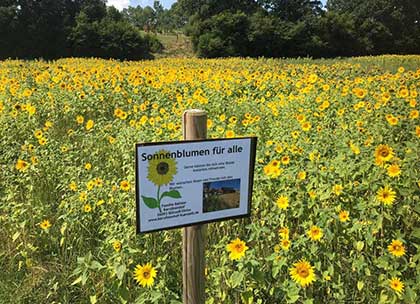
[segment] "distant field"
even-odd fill
[[[184,109],[201,108],[208,112],[208,138],[218,138],[256,135],[258,139],[251,218],[209,224],[207,230],[206,261],[206,303],[418,303],[420,290],[420,206],[420,124],[419,120],[420,86],[420,56],[388,56],[327,60],[293,59],[251,59],[237,58],[208,60],[171,58],[136,62],[125,62],[89,59],[64,59],[50,62],[38,61],[0,61],[0,243],[0,303],[182,303],[182,284],[181,229],[142,235],[135,235],[134,146],[139,142],[178,140],[182,138],[181,117]],[[163,56],[179,57],[192,55],[189,42],[185,36],[159,36],[166,48]],[[151,264],[157,272],[151,287],[142,287],[134,278],[135,266]],[[231,260],[225,245],[238,238],[249,248],[239,260]]]

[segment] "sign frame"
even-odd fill
[[[201,225],[214,222],[219,222],[234,219],[250,217],[251,213],[251,206],[254,178],[256,156],[257,136],[247,136],[249,137],[226,138],[203,139],[197,140],[189,140],[171,141],[155,142],[137,143],[135,146],[135,180],[136,202],[136,234],[142,234],[160,231],[168,230],[197,225]],[[141,207],[139,183],[140,182],[139,169],[139,161],[138,148],[148,146],[157,146],[177,144],[184,144],[202,142],[228,141],[233,140],[239,140],[242,139],[250,139],[250,148],[249,169],[248,198],[247,211],[246,213],[232,216],[228,216],[214,219],[194,222],[193,223],[183,224],[161,228],[151,230],[141,231],[140,218]]]

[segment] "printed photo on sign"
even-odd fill
[[[210,212],[227,209],[235,208],[239,208],[240,198],[240,179],[234,179],[230,180],[225,180],[213,182],[208,182],[203,184],[203,212]]]

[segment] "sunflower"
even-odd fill
[[[28,162],[24,161],[25,160],[18,159],[18,161],[16,163],[15,168],[19,171],[25,171],[28,167],[29,166]]]
[[[396,192],[390,187],[388,186],[387,186],[380,188],[377,192],[377,196],[376,196],[378,200],[386,205],[392,205],[395,200],[396,196]]]
[[[375,161],[377,165],[381,165],[386,162],[391,160],[393,157],[394,156],[393,149],[387,145],[380,145],[376,148],[375,153]]]
[[[289,237],[289,229],[287,227],[283,227],[279,229],[278,232],[280,236],[284,239],[288,239]]]
[[[286,155],[282,157],[281,160],[282,164],[285,165],[289,164],[290,160],[290,157]]]
[[[343,189],[343,186],[339,184],[337,184],[333,186],[332,189],[333,193],[337,196],[338,196],[342,193]]]
[[[69,187],[72,191],[76,191],[77,189],[77,184],[73,181],[69,184]]]
[[[280,166],[273,166],[271,163],[265,166],[264,167],[264,172],[267,177],[272,178],[276,178],[281,175],[281,174],[283,171],[284,170],[278,167]]]
[[[83,208],[84,212],[88,213],[92,211],[92,208],[90,204],[85,204]]]
[[[35,129],[34,136],[38,139],[39,139],[43,137],[43,133],[42,130],[38,130],[40,129],[36,130]]]
[[[417,110],[412,110],[409,115],[410,120],[411,119],[415,119],[419,117],[419,111]]]
[[[277,200],[276,202],[277,206],[281,209],[286,209],[289,205],[289,201],[287,196],[280,196]]]
[[[298,179],[301,180],[305,180],[307,175],[308,174],[304,171],[300,171],[297,176]]]
[[[140,285],[144,287],[150,287],[152,286],[154,282],[154,278],[156,277],[157,273],[156,269],[149,263],[145,264],[147,265],[137,265],[134,271],[134,278],[137,282]]]
[[[46,230],[50,228],[51,226],[51,222],[50,224],[49,220],[43,220],[39,225],[41,229]]]
[[[289,250],[289,249],[291,245],[291,241],[289,239],[285,238],[286,239],[282,239],[280,242],[280,245],[282,249],[286,251]]]
[[[301,260],[297,262],[292,265],[294,266],[289,269],[289,272],[293,280],[298,283],[303,287],[305,287],[309,285],[315,281],[316,279],[314,271],[314,267],[310,265],[310,263],[304,260]]]
[[[47,141],[47,139],[43,137],[40,137],[42,138],[38,139],[39,144],[43,146],[46,145]]]
[[[234,131],[230,130],[227,130],[226,133],[226,137],[229,138],[233,138],[235,135]]]
[[[399,257],[404,255],[405,253],[405,248],[403,244],[400,240],[393,240],[389,246],[388,247],[388,251],[393,255]]]
[[[344,210],[342,210],[341,212],[340,210],[338,217],[339,215],[339,219],[341,222],[345,222],[349,220],[349,212]]]
[[[404,284],[399,278],[395,277],[394,277],[389,280],[389,286],[400,296],[404,289]]]
[[[314,190],[310,190],[309,192],[308,190],[308,195],[309,195],[311,199],[315,199],[316,197],[316,192]]]
[[[82,124],[84,121],[84,117],[80,115],[79,114],[76,118],[76,122],[79,124]]]
[[[360,148],[356,145],[352,143],[350,143],[350,148],[353,153],[357,155],[360,154]]]
[[[166,156],[171,152],[169,152],[164,150],[160,150],[154,154],[152,159],[149,162],[148,170],[148,174],[147,178],[153,183],[158,186],[169,184],[172,180],[174,176],[177,172],[176,163],[175,159]]]
[[[321,228],[315,225],[311,227],[310,230],[307,231],[309,238],[315,241],[320,240],[322,238],[323,234],[323,232]]]
[[[113,242],[112,245],[115,251],[118,252],[121,250],[122,245],[120,241],[117,240]]]
[[[130,188],[130,183],[128,181],[124,180],[120,182],[120,189],[122,189],[124,191],[128,191]]]
[[[392,115],[387,115],[386,118],[387,122],[391,125],[393,126],[398,124],[398,118],[394,116],[391,114]]]
[[[304,114],[298,114],[296,117],[296,118],[299,123],[303,123],[305,120],[306,119]]]
[[[396,177],[400,175],[401,174],[401,170],[399,165],[397,164],[393,164],[387,167],[387,174],[391,177]]]
[[[308,122],[303,122],[301,125],[302,130],[306,132],[310,130],[311,128],[311,124]]]
[[[237,238],[234,240],[226,246],[226,249],[229,253],[229,258],[232,260],[238,260],[244,256],[245,255],[245,251],[249,248],[246,245],[246,243],[238,238]]]
[[[88,120],[85,127],[87,131],[88,130],[89,130],[93,128],[94,124],[93,120]]]

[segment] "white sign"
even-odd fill
[[[256,137],[241,138],[157,143],[136,144],[136,192],[137,214],[137,232],[147,232],[239,217],[249,216],[252,192],[256,145]]]

